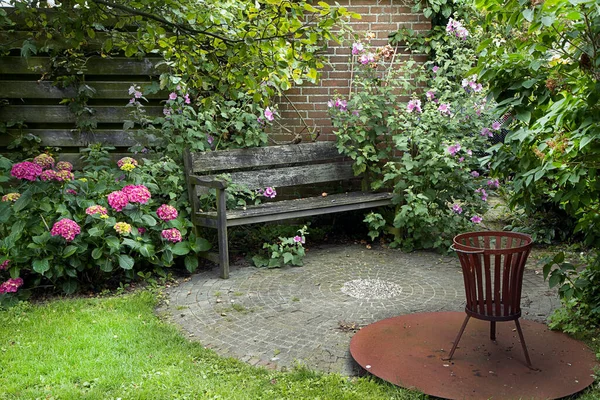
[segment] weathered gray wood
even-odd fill
[[[392,204],[392,193],[350,192],[352,193],[336,194],[325,197],[321,196],[265,203],[255,206],[249,206],[245,209],[227,210],[227,226],[234,226],[288,219],[346,211],[376,207]],[[216,211],[209,212],[198,212],[196,221],[210,220],[214,221],[217,215]],[[212,227],[213,223],[207,221],[207,225]]]
[[[106,145],[128,147],[138,144],[134,138],[134,133],[130,131],[103,129],[94,130],[93,132],[82,132],[80,133],[75,130],[67,129],[25,129],[24,132],[31,133],[40,138],[42,146],[59,147],[86,147],[90,144],[101,143]],[[16,130],[9,130],[7,135],[0,135],[0,146],[7,146],[20,132]]]
[[[2,43],[4,47],[12,50],[16,50],[21,48],[25,40],[31,41],[39,48],[48,47],[56,50],[61,49],[65,49],[68,47],[65,41],[58,37],[47,39],[49,38],[35,38],[32,36],[32,32],[22,31],[18,31],[10,32],[0,31],[0,43]],[[104,42],[109,36],[107,33],[97,32],[95,38],[87,40],[86,49],[101,49]]]
[[[217,192],[217,220],[218,234],[219,256],[219,260],[221,271],[221,278],[226,279],[229,277],[229,264],[228,245],[227,222],[226,197],[225,190],[220,188]]]
[[[24,106],[10,105],[8,106],[0,107],[0,120],[7,121],[23,121],[26,123],[75,123],[77,117],[71,113],[66,105],[47,106],[43,105],[28,105]],[[94,110],[94,117],[97,122],[102,123],[123,123],[124,120],[131,119],[132,108],[121,106],[92,106],[91,109]],[[162,114],[163,106],[146,106],[144,109],[149,116],[158,116]]]
[[[219,171],[220,172],[235,170],[247,169],[251,167],[259,167],[267,169],[271,167],[300,163],[308,163],[320,161],[328,161],[337,158],[343,158],[337,150],[334,142],[317,142],[313,143],[304,143],[293,145],[287,145],[263,147],[258,148],[229,150],[200,153],[192,153],[192,169],[194,173],[207,173]]]
[[[49,81],[22,81],[2,81],[0,87],[0,98],[33,99],[57,99],[70,98],[76,95],[76,91],[74,87],[63,88],[59,88]],[[123,99],[123,105],[127,104],[127,100],[132,97],[128,92],[129,87],[133,84],[143,86],[146,82],[99,82],[89,81],[85,83],[97,91],[92,99]],[[146,99],[167,99],[169,93],[163,92],[146,95]]]
[[[121,57],[106,58],[96,57],[91,57],[86,65],[86,75],[106,75],[113,76],[134,75],[143,76],[158,75],[167,69],[166,65],[156,66],[163,60],[159,58],[144,58],[140,60]],[[50,58],[46,57],[31,57],[27,58],[15,56],[0,57],[0,74],[12,75],[16,74],[39,75],[50,70],[49,69]]]
[[[287,187],[341,180],[348,180],[354,177],[351,160],[342,162],[323,164],[314,164],[298,167],[294,167],[274,168],[265,170],[233,172],[228,174],[233,182],[251,190],[269,187]],[[207,178],[216,180],[217,176],[208,175]]]

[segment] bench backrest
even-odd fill
[[[310,143],[274,146],[257,148],[228,150],[196,153],[186,152],[188,174],[194,175],[215,176],[223,174],[228,174],[233,182],[244,186],[251,190],[268,187],[285,187],[352,179],[354,175],[352,169],[352,161],[348,161],[344,156],[339,154],[335,142],[316,142]],[[197,193],[202,195],[202,190]]]

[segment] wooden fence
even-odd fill
[[[0,152],[5,152],[7,147],[14,138],[21,133],[31,133],[39,137],[43,146],[62,148],[61,159],[77,163],[80,149],[94,143],[100,143],[117,148],[113,158],[120,158],[134,142],[132,132],[123,130],[124,121],[130,119],[133,108],[126,106],[132,96],[128,91],[130,85],[146,85],[160,73],[157,64],[161,59],[155,58],[136,59],[121,57],[104,58],[97,56],[89,58],[85,65],[85,84],[96,90],[87,103],[91,111],[90,118],[97,123],[97,128],[86,130],[77,129],[76,116],[62,100],[76,97],[75,87],[59,88],[51,79],[46,79],[45,75],[50,69],[50,57],[40,56],[25,58],[18,55],[0,56],[0,102],[0,122],[22,122],[26,127],[22,129],[9,129],[8,134],[0,135]],[[144,108],[149,116],[161,115],[163,107],[159,100],[167,100],[165,92],[146,96],[149,101]]]

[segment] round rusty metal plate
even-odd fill
[[[595,355],[586,345],[562,333],[550,331],[544,324],[520,319],[533,367],[537,370],[528,369],[513,321],[497,323],[497,338],[495,342],[490,340],[490,323],[472,318],[469,322],[452,361],[445,361],[466,314],[459,312],[440,312],[412,314],[386,319],[362,328],[351,340],[350,351],[356,362],[367,371],[380,378],[402,387],[415,389],[434,396],[451,399],[554,399],[577,393],[593,383],[593,369],[597,364]]]

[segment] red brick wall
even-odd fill
[[[333,129],[327,111],[327,101],[331,99],[337,94],[347,96],[349,90],[351,62],[351,50],[352,42],[349,38],[344,44],[331,43],[328,49],[328,57],[329,63],[321,73],[321,79],[317,85],[307,84],[289,90],[286,94],[293,106],[283,98],[278,101],[279,121],[291,134],[275,125],[272,136],[275,140],[283,142],[292,140],[295,133],[303,133],[304,140],[308,140],[302,118],[308,126],[320,133],[319,140],[334,140]],[[373,48],[385,46],[388,42],[388,35],[402,28],[408,28],[417,31],[426,31],[430,29],[430,22],[420,13],[410,12],[414,3],[410,0],[339,0],[337,3],[362,16],[360,20],[356,19],[350,20],[350,25],[361,40]],[[399,54],[395,57],[398,61],[407,56],[404,48],[399,48]],[[372,39],[366,40],[367,33],[371,33]],[[421,61],[425,61],[424,57],[414,57]]]

